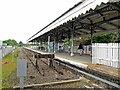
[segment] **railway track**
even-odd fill
[[[118,89],[120,89],[120,85],[117,84],[107,80],[101,78],[97,76],[93,75],[89,73],[85,70],[82,70],[81,68],[69,63],[67,63],[57,59],[53,59],[53,61],[59,63],[68,68],[75,71],[76,72],[77,72],[85,76],[86,77],[88,77],[93,80],[93,79],[98,82],[103,83],[105,84],[107,88],[113,88],[117,90]],[[32,58],[29,57],[31,53],[23,49],[22,50],[22,51],[30,61],[33,65],[35,67],[37,66],[33,63]],[[101,87],[96,84],[92,85],[100,89],[103,89],[103,87]],[[55,66],[52,68],[58,73],[63,73],[61,72],[55,68]],[[38,69],[40,68],[36,68],[39,73],[43,76],[45,75]],[[94,88],[95,87],[91,87],[86,85],[84,87],[88,89]],[[44,64],[49,65],[47,63],[41,60]]]
[[[72,64],[64,62],[60,60],[56,59],[54,59],[54,60],[63,64],[64,65],[66,65],[70,68],[80,73],[89,77],[97,80],[109,85],[115,88],[120,89],[120,85],[107,80],[101,78],[97,76],[93,75],[89,73],[85,70],[82,69],[81,71],[81,68]]]
[[[29,55],[26,55],[29,53],[26,53],[22,48],[22,51],[30,62],[31,62],[34,67],[35,69],[36,67],[36,69],[40,75],[44,76],[43,72],[42,74],[41,72],[38,67],[37,68],[34,62],[33,62]]]
[[[22,51],[26,56],[32,64],[37,70],[39,73],[40,74],[43,76],[44,76],[44,72],[43,74],[39,69],[41,67],[37,66],[37,68],[36,65],[32,60],[33,59],[28,56],[30,55],[26,55],[28,54],[23,50]],[[54,66],[50,68],[54,69],[53,70],[62,75],[64,74],[60,71],[58,70],[57,70],[55,66]],[[48,65],[48,63],[44,62],[46,61],[40,60],[46,65]],[[45,71],[43,70],[42,68],[43,72]]]

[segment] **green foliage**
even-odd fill
[[[119,38],[120,34],[120,33],[114,32],[116,33],[103,34],[93,36],[92,41],[93,39],[93,43],[115,43],[120,42],[120,36]]]
[[[2,42],[4,43],[8,44],[6,45],[16,46],[18,43],[13,39],[9,39]]]
[[[64,40],[64,45],[67,46],[71,45],[71,39],[70,41],[67,39]]]
[[[92,39],[92,42],[95,43],[120,43],[120,32],[115,32],[111,33],[103,34],[94,35]],[[87,37],[82,37],[80,41],[80,38],[75,38],[73,39],[77,41],[78,40],[85,45],[86,44],[87,45],[91,43],[91,37],[89,36],[85,36]],[[71,45],[71,41],[70,39],[70,43],[68,39],[65,39],[64,41],[64,45]]]
[[[24,45],[22,41],[20,41],[19,44],[19,46],[23,46]]]
[[[120,32],[116,33],[115,34],[112,38],[112,41],[116,43],[120,43]]]

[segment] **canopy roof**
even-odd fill
[[[62,40],[66,38],[70,38],[72,32],[74,33],[74,37],[79,37],[91,35],[91,33],[97,34],[101,33],[105,33],[118,31],[120,30],[120,26],[118,22],[120,22],[120,1],[118,2],[110,2],[104,3],[99,2],[99,5],[95,6],[94,6],[85,13],[86,14],[80,13],[85,10],[81,8],[85,8],[88,4],[88,6],[95,4],[95,1],[99,1],[97,0],[86,0],[92,2],[85,2],[85,1],[81,3],[80,2],[73,7],[71,9],[73,8],[73,10],[75,12],[71,12],[74,13],[78,11],[79,11],[78,13],[76,14],[75,14],[71,17],[69,17],[72,14],[70,13],[68,14],[69,16],[62,17],[58,18],[58,21],[56,18],[56,21],[50,24],[48,27],[44,28],[30,38],[29,39],[28,41],[30,42],[35,41],[47,41],[47,37],[50,36],[51,36],[51,40],[57,39],[55,40],[59,41]],[[76,10],[74,9],[76,7],[78,8]],[[79,5],[82,7],[78,7]],[[83,10],[81,12],[79,10]],[[78,17],[75,16],[77,15],[78,14]],[[75,17],[73,18],[72,18],[73,16]],[[66,18],[67,17],[69,18]]]

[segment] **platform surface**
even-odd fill
[[[38,55],[39,58],[54,58],[54,56],[55,58],[54,53],[47,52],[43,51],[37,50],[31,48],[25,47],[23,47],[23,48],[32,52]]]
[[[79,63],[92,63],[91,60],[91,59],[90,55],[84,55],[80,56],[79,54],[74,54],[74,56],[70,56],[70,54],[66,53],[56,53],[55,56],[55,58],[64,58],[69,60],[72,61]]]

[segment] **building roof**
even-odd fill
[[[115,2],[111,2],[112,0],[109,2],[106,0],[107,2],[102,3],[100,2],[96,4],[95,4],[96,2],[94,1],[101,1],[99,0],[86,0],[92,2],[85,2],[79,3],[74,6],[73,11],[72,11],[68,14],[69,16],[66,15],[57,19],[56,20],[55,22],[51,23],[48,27],[44,28],[41,30],[35,35],[32,36],[34,37],[29,38],[28,42],[37,41],[47,41],[47,36],[51,36],[51,40],[54,40],[55,37],[57,41],[67,38],[70,38],[71,36],[71,32],[75,33],[74,34],[74,37],[81,37],[91,35],[91,31],[94,35],[95,34],[105,33],[118,31],[120,30],[120,26],[118,22],[120,22],[120,1],[118,0]],[[91,7],[89,6],[94,5],[91,9],[89,8],[89,10],[83,12],[83,10],[87,7]],[[77,14],[75,13],[76,11],[77,13]],[[71,14],[72,16],[70,16]],[[72,14],[73,12],[73,15]]]

